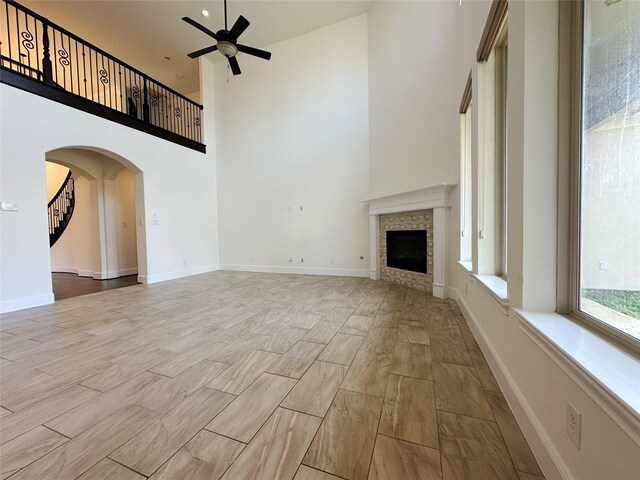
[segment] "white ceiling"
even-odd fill
[[[188,16],[215,31],[224,27],[223,1],[173,0],[142,0],[138,1],[106,0],[33,0],[22,0],[22,4],[100,48],[184,94],[188,94],[199,90],[198,61],[189,59],[187,53],[214,44],[214,40],[181,20],[182,16]],[[361,0],[325,1],[321,0],[257,1],[229,0],[228,7],[229,29],[240,13],[252,23],[240,38],[242,44],[261,48],[366,12],[373,2]],[[218,52],[208,55],[213,60],[223,59]],[[211,13],[208,18],[200,14],[204,8]]]

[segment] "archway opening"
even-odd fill
[[[61,217],[52,223],[53,211],[49,205],[49,223],[56,228],[50,228],[50,254],[53,290],[56,300],[136,284],[139,275],[146,276],[146,241],[143,224],[137,220],[144,218],[143,174],[133,163],[114,153],[89,147],[63,147],[46,153],[47,196],[50,203],[56,194],[68,196],[61,204],[69,204],[69,192],[72,187],[73,204],[71,218]],[[63,182],[68,182],[71,177],[71,187],[63,190]]]

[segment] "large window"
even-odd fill
[[[508,40],[506,24],[498,39],[494,54],[496,57],[495,61],[496,119],[496,140],[495,183],[496,231],[495,235],[496,241],[496,252],[497,256],[496,273],[506,279],[507,271],[507,141],[507,92]]]
[[[582,93],[580,155],[578,173],[578,236],[576,296],[577,310],[588,318],[597,320],[606,329],[634,343],[640,341],[640,2],[633,0],[589,0],[584,3],[582,38]]]
[[[472,102],[472,89],[471,72],[470,72],[460,106],[460,224],[460,261],[468,270],[472,271],[472,115],[473,111]]]
[[[479,59],[483,64],[479,66],[481,81],[478,87],[480,100],[478,113],[479,121],[478,127],[480,139],[478,169],[478,274],[498,276],[506,280],[507,270],[507,187],[508,181],[507,162],[507,103],[508,35],[506,3],[493,3],[497,7],[503,5],[502,15],[490,15],[488,23],[495,30],[486,38],[492,38],[490,49],[486,41],[481,44]]]

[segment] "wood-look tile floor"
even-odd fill
[[[356,278],[217,272],[148,286],[140,285],[63,300],[49,306],[3,315],[0,322],[0,479],[79,479],[226,480],[414,479],[539,480],[544,477],[457,305],[408,288]]]

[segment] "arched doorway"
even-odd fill
[[[146,243],[143,225],[139,225],[138,218],[144,218],[143,174],[133,163],[112,152],[88,147],[65,147],[46,152],[48,200],[57,192],[61,182],[70,170],[73,179],[75,204],[73,214],[64,231],[50,249],[52,280],[56,300],[67,297],[136,283],[138,275],[146,275]],[[102,282],[93,282],[86,279],[91,279]],[[82,281],[76,279],[83,276]]]

